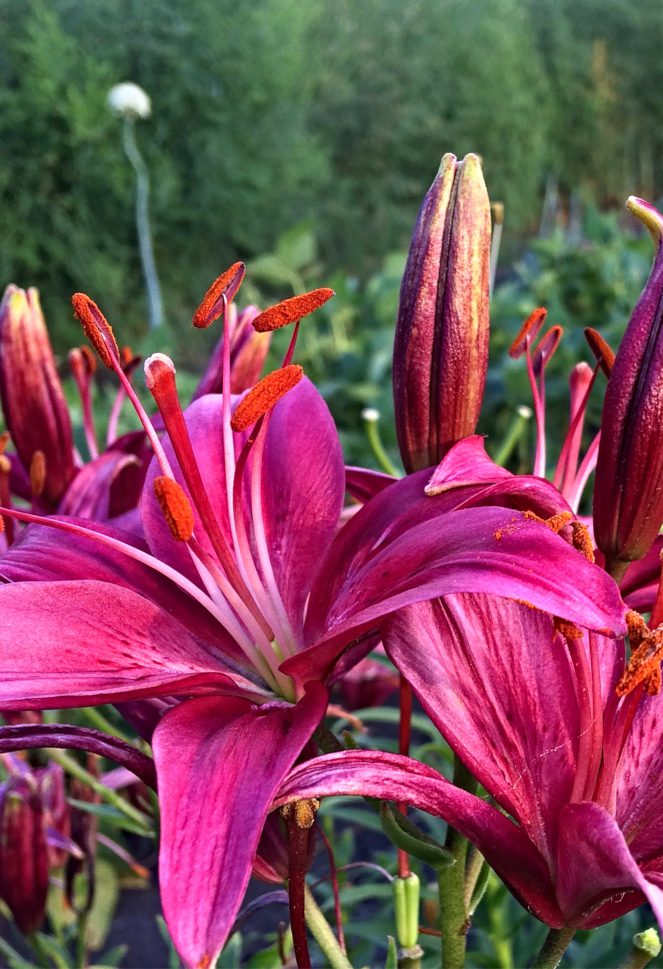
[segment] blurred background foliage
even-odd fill
[[[232,260],[273,253],[284,233],[302,221],[312,228],[318,283],[340,269],[363,283],[382,268],[387,254],[405,250],[418,205],[443,151],[482,153],[491,196],[506,203],[505,252],[509,261],[551,216],[574,219],[583,200],[606,206],[635,191],[652,199],[663,190],[660,156],[663,138],[662,64],[663,10],[659,0],[451,0],[310,0],[259,0],[239,6],[230,0],[191,0],[185,5],[161,0],[0,0],[3,43],[0,55],[0,274],[4,280],[40,286],[47,314],[61,346],[77,338],[66,306],[70,292],[85,288],[133,338],[143,330],[145,307],[133,216],[133,174],[122,151],[120,124],[104,103],[110,86],[125,79],[141,84],[153,100],[153,117],[137,125],[137,137],[152,178],[151,215],[168,323],[179,329],[216,272]],[[288,290],[293,280],[280,277],[270,283]]]

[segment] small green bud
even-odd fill
[[[394,904],[395,909],[396,934],[400,946],[404,949],[413,949],[417,944],[419,929],[419,916],[420,882],[418,876],[412,872],[407,878],[396,877],[393,881]]]

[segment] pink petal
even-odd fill
[[[647,878],[638,866],[614,818],[601,806],[592,801],[567,805],[562,814],[558,852],[557,894],[560,906],[566,917],[567,924],[583,924],[599,906],[613,896],[618,896],[625,892],[634,891],[632,908],[641,903],[643,894],[651,905],[660,926],[663,930],[663,890]]]
[[[555,858],[556,818],[571,793],[575,774],[579,718],[574,676],[564,642],[554,633],[552,621],[546,614],[495,596],[461,595],[414,606],[395,614],[384,629],[384,641],[391,659],[412,685],[426,711],[458,755],[480,782],[520,823],[550,864]]]
[[[561,926],[563,921],[555,900],[549,873],[541,856],[522,830],[486,801],[452,785],[434,770],[409,758],[377,751],[345,751],[316,758],[295,767],[283,784],[274,803],[274,808],[303,798],[342,795],[368,796],[408,803],[422,810],[442,818],[476,844],[489,863],[517,896],[539,917],[550,925]]]
[[[332,553],[312,594],[306,636],[317,645],[285,662],[282,669],[302,682],[326,674],[341,650],[362,632],[376,625],[389,614],[408,605],[457,592],[480,592],[522,600],[587,628],[600,629],[608,635],[624,635],[624,608],[613,580],[545,527],[509,510],[490,507],[459,510],[408,529],[391,542],[374,549],[367,562],[366,550],[352,551],[345,563]],[[339,533],[339,540],[370,510],[371,502]],[[397,491],[400,482],[378,496],[376,503]],[[445,495],[430,499],[431,504],[445,499]]]
[[[514,477],[511,473],[495,464],[486,452],[483,438],[477,434],[460,441],[453,446],[435,469],[426,486],[426,494],[436,495],[460,486],[492,484],[500,480]]]
[[[269,421],[262,468],[263,514],[270,558],[278,586],[296,635],[300,638],[305,603],[337,527],[343,504],[345,474],[342,453],[334,422],[322,397],[308,379],[304,379],[275,406]]]
[[[154,733],[153,746],[157,768],[161,814],[160,880],[165,917],[180,956],[189,968],[213,965],[228,936],[240,906],[250,875],[264,821],[276,791],[324,714],[327,698],[325,689],[315,684],[296,707],[276,703],[258,709],[241,700],[210,697],[186,701],[167,714]]]
[[[67,490],[59,506],[58,510],[61,515],[104,520],[109,517],[111,489],[118,478],[129,467],[137,468],[139,462],[135,456],[111,449],[87,464],[80,470]]]
[[[629,844],[630,851],[637,860],[646,860],[663,854],[663,786],[659,781],[663,768],[663,693],[655,696],[642,696],[617,768],[615,780],[616,794],[616,818]]]
[[[396,479],[388,474],[371,469],[352,466],[346,466],[346,481],[345,486],[348,493],[359,502],[364,503],[393,483]]]
[[[191,634],[186,627],[162,608],[130,590],[102,582],[88,580],[75,582],[36,582],[11,584],[0,588],[0,607],[3,619],[0,635],[0,709],[42,709],[87,705],[122,699],[206,691],[232,687],[223,665],[206,642]]]

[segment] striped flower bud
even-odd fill
[[[422,205],[412,240],[402,284],[394,350],[393,377],[396,422],[400,451],[407,472],[437,464],[452,444],[475,432],[482,401],[488,360],[489,310],[490,206],[478,156],[469,153],[461,163],[451,154],[446,154]]]
[[[614,362],[607,387],[603,410],[601,440],[599,450],[593,508],[595,537],[610,570],[618,578],[628,562],[642,557],[655,539],[663,522],[663,215],[645,201],[631,197],[627,202],[628,209],[647,226],[657,246],[651,273],[630,320]]]

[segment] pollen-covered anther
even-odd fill
[[[95,302],[84,293],[77,293],[72,296],[71,300],[75,316],[79,320],[88,339],[93,346],[101,360],[107,368],[114,369],[113,360],[120,362],[120,356],[118,346],[112,328]]]
[[[9,475],[11,471],[11,462],[9,458],[4,454],[0,454],[0,474]]]
[[[530,511],[526,511],[523,516],[530,521],[535,521],[543,524],[557,535],[567,524],[573,520],[573,516],[571,512],[562,512],[550,517],[546,519],[542,518],[534,512]]]
[[[10,436],[9,432],[5,431],[0,434],[0,455],[4,454],[6,448],[10,440]]]
[[[236,408],[231,421],[231,426],[234,432],[245,431],[265,414],[302,379],[304,371],[301,366],[291,364],[270,373],[255,385],[239,403]]]
[[[659,693],[661,686],[660,664],[663,659],[663,627],[659,626],[656,630],[650,631],[644,640],[633,650],[628,664],[624,673],[618,682],[616,688],[617,696],[625,696],[642,683],[647,693]]]
[[[528,342],[535,339],[544,323],[547,315],[547,309],[540,307],[534,310],[526,319],[523,323],[516,337],[509,348],[509,356],[517,360],[526,350]]]
[[[574,624],[564,620],[559,617],[554,617],[553,622],[555,630],[567,639],[576,640],[580,640],[583,638],[583,634],[579,627]]]
[[[615,361],[615,354],[601,335],[594,328],[588,327],[584,331],[585,337],[591,351],[604,374],[609,378]]]
[[[309,292],[292,297],[270,307],[256,317],[252,325],[257,332],[269,332],[298,321],[316,310],[336,294],[330,288],[320,288]]]
[[[46,476],[46,460],[43,450],[36,450],[31,457],[29,469],[29,475],[32,498],[39,498],[43,492]]]
[[[174,480],[165,476],[157,476],[153,483],[154,493],[174,539],[178,541],[190,541],[194,528],[194,515],[190,502],[181,486]]]
[[[284,818],[293,818],[297,827],[304,830],[309,829],[313,826],[317,812],[320,806],[320,801],[316,798],[311,798],[298,801],[293,804],[285,804],[281,810],[281,813]]]
[[[193,325],[197,328],[205,328],[209,326],[223,314],[225,305],[224,300],[228,302],[233,299],[240,287],[246,271],[245,263],[237,262],[216,278],[207,291],[193,317]]]
[[[573,547],[580,551],[590,563],[595,563],[595,555],[593,542],[588,527],[578,520],[571,521]]]

